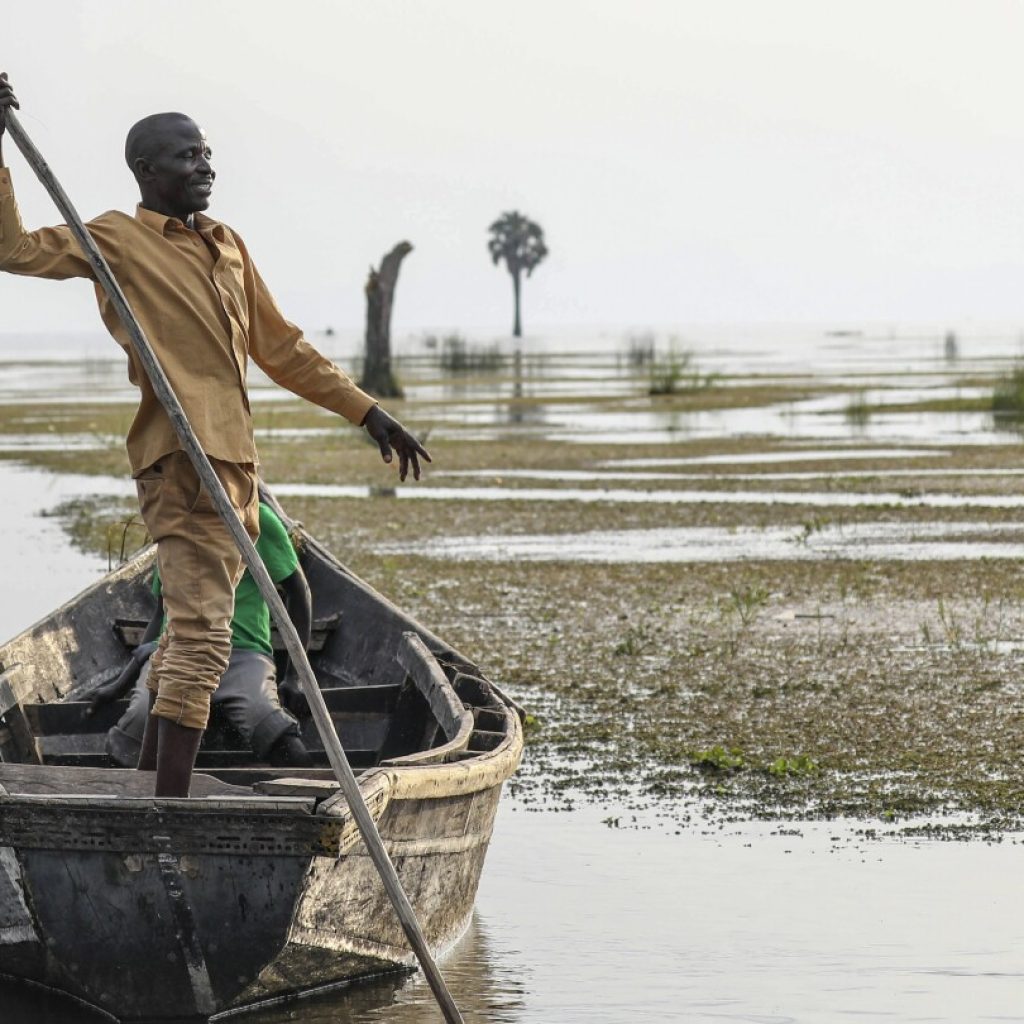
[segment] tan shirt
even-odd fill
[[[134,218],[115,210],[104,213],[87,226],[110,265],[182,405],[206,454],[229,462],[257,462],[246,380],[249,357],[274,381],[298,395],[357,424],[376,402],[306,341],[299,328],[285,320],[255,268],[241,238],[225,225],[197,212],[194,228],[139,206]],[[94,270],[66,225],[29,232],[23,228],[8,168],[0,168],[0,271],[52,279],[95,278]],[[95,285],[101,315],[109,332],[129,355],[129,378],[140,390],[140,404],[126,439],[133,474],[182,447],[148,380],[125,331],[101,287]]]

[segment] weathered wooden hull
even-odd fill
[[[111,670],[110,619],[119,614],[137,614],[145,565],[124,568],[0,650],[0,674],[19,660],[26,670],[0,676],[0,802],[0,974],[46,985],[97,1007],[125,1022],[191,1020],[415,964],[411,952],[342,797],[322,777],[274,778],[246,787],[197,774],[191,801],[154,799],[147,773],[45,764],[59,737],[31,733],[45,717],[34,705],[58,702],[66,719],[77,697]],[[518,715],[474,667],[337,565],[311,541],[303,555],[320,615],[341,615],[347,630],[329,638],[315,665],[339,705],[354,706],[392,685],[404,657],[401,636],[421,638],[445,668],[415,688],[409,675],[385,718],[367,711],[347,712],[338,719],[352,736],[384,736],[359,783],[431,948],[440,955],[457,941],[469,922],[503,782],[516,769],[524,741]],[[419,718],[401,719],[406,703],[430,715],[425,733]],[[11,763],[11,750],[26,750],[43,764]],[[403,736],[414,733],[425,738],[402,748]]]

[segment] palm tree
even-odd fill
[[[530,276],[533,270],[548,254],[541,226],[516,211],[505,213],[489,227],[491,236],[488,242],[488,248],[495,266],[503,259],[513,280],[515,309],[513,337],[522,337],[520,310],[521,275],[525,270],[526,276]]]

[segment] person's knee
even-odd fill
[[[211,629],[207,635],[200,638],[170,636],[162,651],[159,663],[152,674],[157,676],[157,690],[162,688],[166,680],[194,681],[212,690],[216,688],[229,663],[231,652],[231,638],[229,629]]]

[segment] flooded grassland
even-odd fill
[[[457,376],[425,361],[405,366],[406,399],[388,406],[425,437],[435,459],[420,483],[400,485],[372,446],[328,415],[257,384],[253,402],[265,477],[288,508],[360,575],[477,661],[530,711],[529,753],[513,790],[530,806],[560,809],[590,801],[652,810],[668,831],[750,819],[856,818],[865,834],[1011,835],[1021,830],[1024,804],[1024,571],[1024,473],[1018,433],[989,414],[993,383],[1011,364],[1004,357],[947,362],[927,348],[901,365],[882,350],[772,369],[723,356],[714,374],[683,376],[669,394],[651,395],[649,370],[617,355],[533,355],[516,378],[511,359]],[[6,393],[0,408],[0,456],[57,472],[125,478],[122,439],[133,410],[115,366],[82,401],[61,401],[41,386]],[[129,488],[105,487],[52,508],[80,547],[115,558],[143,541]],[[629,824],[618,810],[608,825]]]

